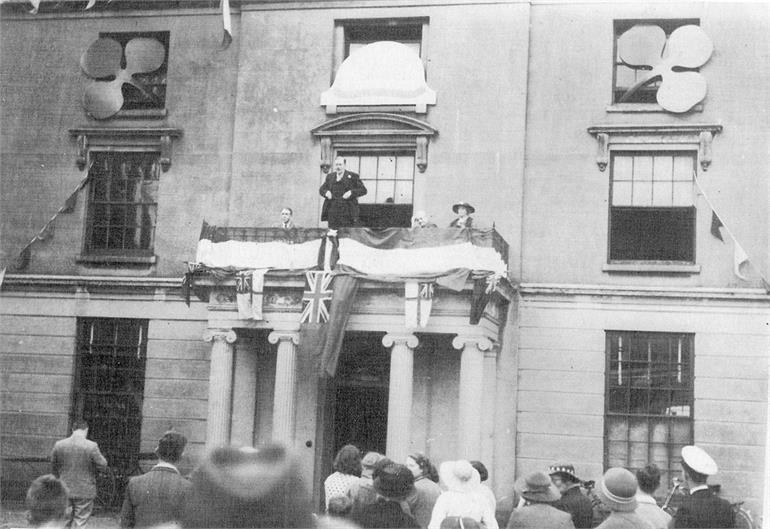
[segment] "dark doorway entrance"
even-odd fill
[[[346,334],[341,353],[334,392],[333,413],[333,455],[345,444],[353,444],[363,452],[374,451],[385,453],[388,408],[389,352],[382,344],[382,333],[356,333],[350,332]]]

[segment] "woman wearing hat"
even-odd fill
[[[574,526],[578,529],[587,529],[592,527],[593,523],[593,505],[590,499],[580,491],[581,479],[577,477],[573,464],[559,463],[549,466],[549,474],[553,483],[561,494],[561,498],[553,505],[557,508],[571,514]]]
[[[453,212],[458,215],[450,224],[449,227],[460,228],[471,228],[473,223],[473,218],[469,215],[475,212],[475,208],[466,202],[460,202],[453,205],[452,208]]]
[[[524,506],[513,511],[506,529],[575,529],[570,514],[555,508],[551,505],[559,500],[560,496],[548,475],[542,472],[535,472],[516,482],[515,489],[526,502]]]
[[[637,505],[636,495],[638,487],[636,477],[629,471],[620,467],[615,467],[609,469],[604,475],[598,488],[598,495],[602,502],[610,511],[610,514],[596,529],[654,529],[653,525],[636,513]]]
[[[480,478],[478,473],[467,460],[443,462],[439,471],[440,480],[446,489],[439,497],[434,506],[428,529],[440,529],[443,520],[450,517],[465,518],[470,518],[482,524],[488,529],[498,529],[498,525],[488,500],[479,492]]]
[[[419,525],[408,511],[408,506],[405,501],[408,495],[412,493],[414,488],[414,478],[410,470],[403,465],[392,462],[378,469],[375,475],[373,485],[377,495],[376,501],[353,511],[350,519],[363,528],[396,528],[419,529]]]

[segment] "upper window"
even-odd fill
[[[607,368],[606,372],[605,451],[605,467],[622,467],[638,469],[651,462],[657,464],[663,474],[661,483],[669,483],[679,465],[681,447],[693,443],[693,335],[678,333],[607,331],[606,336]]]
[[[413,193],[415,170],[415,151],[380,152],[341,151],[337,153],[346,159],[348,170],[358,173],[368,192],[359,199],[361,224],[368,227],[411,227]]]
[[[665,47],[668,43],[668,39],[677,28],[688,25],[699,25],[699,19],[678,19],[674,20],[616,20],[614,24],[614,52],[613,103],[657,104],[657,93],[661,83],[661,77],[657,75],[651,78],[649,74],[665,52]],[[640,33],[619,46],[619,39],[631,29]],[[624,44],[631,49],[627,53],[635,59],[624,61],[621,47]],[[698,68],[684,68],[677,66],[677,71],[698,71]],[[640,82],[644,83],[635,89],[624,98],[625,94]],[[654,62],[650,64],[638,64],[638,63]],[[655,38],[659,35],[660,39]]]
[[[100,33],[99,38],[104,39],[111,39],[119,43],[123,51],[119,68],[124,69],[131,66],[133,84],[123,83],[121,89],[124,102],[119,110],[130,115],[136,111],[160,111],[165,109],[170,34],[167,30],[163,32],[136,32]],[[149,66],[140,69],[145,58],[139,57],[135,65],[129,65],[126,54],[126,48],[129,42],[136,39],[151,39],[161,44],[163,48],[162,64],[156,68],[158,61],[146,59]],[[150,68],[154,68],[149,71],[144,71]]]
[[[394,20],[379,20],[351,21],[343,22],[345,49],[343,58],[347,58],[352,53],[368,44],[381,41],[390,41],[402,43],[414,51],[420,57],[422,48],[423,19],[396,19]]]
[[[92,152],[92,163],[89,171],[90,185],[85,250],[87,254],[100,254],[138,256],[151,255],[153,251],[157,208],[157,200],[160,166],[160,156],[158,152],[98,152]]]
[[[611,172],[609,230],[609,262],[632,261],[693,263],[695,259],[695,220],[696,212],[693,200],[693,176],[695,169],[696,152],[613,152],[611,160]]]

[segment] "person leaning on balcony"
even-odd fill
[[[449,227],[460,228],[471,228],[473,224],[473,219],[470,215],[475,212],[475,208],[466,202],[460,202],[453,205],[452,208],[453,212],[458,215],[450,224]]]
[[[92,513],[94,500],[96,496],[96,471],[107,467],[107,461],[101,453],[97,443],[87,439],[88,431],[88,423],[81,419],[74,421],[72,435],[55,443],[51,456],[52,474],[62,480],[69,491],[69,501],[72,508],[71,515],[67,523],[67,527],[81,527],[85,526]]]
[[[155,452],[159,459],[158,463],[145,474],[130,478],[126,491],[121,513],[121,527],[150,527],[181,519],[185,495],[191,486],[190,482],[180,474],[177,465],[187,443],[186,437],[178,432],[168,431],[160,438]]]
[[[714,460],[702,449],[693,445],[682,447],[681,453],[683,477],[689,490],[689,494],[685,496],[673,519],[672,525],[676,528],[731,528],[735,526],[735,514],[729,502],[719,497],[709,489],[707,482],[708,476],[718,473],[718,468]]]
[[[292,208],[288,207],[283,207],[280,212],[280,216],[281,222],[273,225],[274,228],[292,229],[296,227],[293,218],[293,212]]]
[[[319,188],[319,194],[325,198],[322,210],[321,221],[327,221],[330,229],[336,229],[342,227],[358,226],[359,222],[359,211],[358,198],[367,194],[367,190],[357,173],[346,170],[346,159],[338,155],[334,162],[334,170],[326,175],[324,183]]]

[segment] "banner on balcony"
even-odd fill
[[[236,300],[240,319],[246,319],[263,320],[263,301],[264,279],[266,269],[240,272],[236,275]]]

